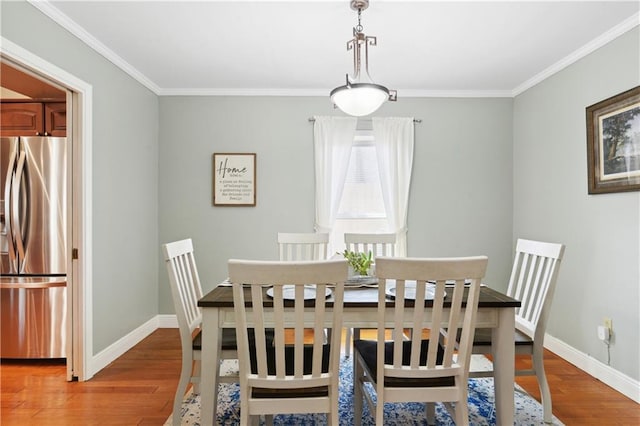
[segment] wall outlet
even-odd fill
[[[612,319],[610,318],[605,317],[603,320],[603,324],[605,328],[607,328],[611,333],[612,329]]]
[[[598,338],[604,342],[608,342],[610,338],[610,329],[605,326],[598,326],[597,328],[597,332]]]

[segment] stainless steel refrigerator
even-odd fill
[[[64,358],[66,354],[66,255],[67,157],[66,138],[50,137],[1,137],[0,142],[0,251],[1,256],[0,275],[0,305],[1,327],[0,357],[5,358]]]

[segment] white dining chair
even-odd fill
[[[385,424],[384,404],[394,402],[426,402],[426,417],[431,425],[435,419],[435,402],[443,402],[452,413],[456,425],[469,425],[467,401],[468,376],[481,281],[485,274],[488,260],[486,256],[476,257],[434,259],[377,257],[376,271],[381,284],[378,288],[377,340],[354,340],[354,418],[356,426],[362,423],[363,399],[367,402],[378,426]],[[386,307],[387,297],[395,298],[395,307],[391,309]],[[427,326],[430,330],[429,340],[423,338],[422,331]],[[385,326],[391,333],[391,341],[385,341]],[[425,299],[433,299],[432,307],[425,307]],[[412,339],[406,340],[404,330],[408,328]]]
[[[535,375],[539,384],[544,414],[544,423],[552,423],[552,399],[544,368],[543,354],[545,333],[559,271],[565,248],[564,244],[518,239],[514,261],[507,291],[507,295],[521,301],[521,307],[516,309],[515,336],[515,353],[529,355],[532,359],[532,369],[515,370],[516,376]],[[492,354],[491,335],[491,329],[477,329],[475,333],[473,353],[478,354]],[[493,371],[472,371],[469,377],[493,377]]]
[[[328,256],[329,233],[291,233],[279,232],[277,238],[279,253],[279,259],[282,261],[309,261],[326,260]],[[329,331],[325,330],[324,337],[326,343]]]
[[[277,239],[279,250],[279,259],[285,261],[327,260],[328,255],[329,233],[287,233],[281,232],[277,234]]]
[[[251,416],[257,422],[257,416],[266,415],[269,424],[274,414],[327,413],[327,424],[338,426],[338,383],[340,348],[340,333],[332,333],[331,341],[328,345],[323,342],[323,330],[327,327],[337,330],[341,330],[344,288],[348,268],[346,260],[308,261],[256,261],[231,259],[228,263],[229,278],[233,285],[234,303],[240,367],[240,425],[248,425]],[[313,344],[308,344],[304,339],[305,329],[314,329]],[[294,342],[285,342],[285,329],[294,329]],[[274,337],[272,344],[266,344],[265,333],[273,329]],[[313,304],[314,312],[312,316],[304,314],[304,305]],[[247,327],[255,327],[255,338],[251,338],[247,332]]]
[[[376,256],[395,256],[397,235],[394,233],[344,233],[344,239],[345,245],[347,250],[357,253],[367,253],[371,252],[375,263]],[[353,339],[359,339],[359,329],[346,328],[345,333],[345,356],[348,357],[350,356]]]
[[[179,426],[181,422],[181,408],[184,396],[189,382],[193,383],[194,394],[199,392],[201,350],[201,331],[202,313],[197,304],[203,294],[195,260],[193,245],[191,239],[186,239],[165,244],[162,247],[169,278],[172,296],[180,333],[182,353],[182,364],[180,376],[174,399],[172,419],[173,426]],[[222,335],[220,359],[237,359],[237,350],[235,330],[231,329],[222,329]],[[230,375],[220,376],[219,365],[217,373],[219,382],[238,382],[238,376]],[[213,407],[217,406],[216,400]]]
[[[371,252],[374,259],[378,256],[395,256],[397,235],[394,233],[344,233],[344,240],[347,250],[359,253],[366,253]]]

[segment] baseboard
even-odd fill
[[[159,327],[159,318],[156,316],[149,320],[97,354],[92,358],[89,366],[92,376],[101,370],[122,355],[149,335]]]
[[[620,372],[590,356],[581,352],[562,341],[546,333],[545,338],[545,348],[556,354],[560,357],[574,365],[580,369],[638,403],[640,403],[640,382]]]
[[[158,320],[158,328],[178,328],[178,325],[177,318],[175,314],[161,314],[156,317]]]

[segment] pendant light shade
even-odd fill
[[[366,36],[363,32],[363,28],[361,24],[361,12],[369,6],[369,0],[351,0],[351,8],[358,11],[358,25],[353,28],[353,38],[347,42],[347,50],[353,50],[354,60],[354,73],[353,77],[346,75],[346,84],[335,88],[330,93],[330,97],[335,106],[347,114],[354,116],[361,116],[368,115],[374,112],[386,101],[396,101],[397,95],[396,90],[390,90],[381,85],[373,83],[368,71],[368,46],[377,46],[377,38],[373,36]],[[364,52],[364,73],[361,61]]]
[[[356,83],[348,85],[341,86],[332,90],[330,96],[333,103],[341,110],[347,114],[354,116],[363,116],[368,115],[376,111],[389,97],[389,91],[384,87],[379,85],[367,83]]]

